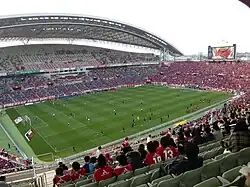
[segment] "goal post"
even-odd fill
[[[32,122],[29,116],[25,115],[23,118],[25,124],[28,124],[30,127],[32,124]]]

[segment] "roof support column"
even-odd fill
[[[161,61],[165,61],[169,59],[169,50],[165,48],[163,48],[160,52],[160,57]]]

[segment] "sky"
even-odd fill
[[[250,26],[249,22],[250,16],[250,9],[246,6],[237,0],[150,0],[42,0],[38,1],[30,0],[8,0],[1,2],[1,8],[0,15],[26,14],[33,13],[68,13],[88,15],[108,18],[123,22],[128,23],[146,30],[161,37],[174,46],[186,55],[193,54],[197,54],[200,52],[207,53],[207,49],[208,45],[215,46],[226,43],[231,44],[237,44],[237,52],[250,52]]]

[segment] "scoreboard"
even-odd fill
[[[233,46],[229,46],[215,47],[208,46],[208,59],[221,60],[231,59],[235,59],[236,57],[236,44],[233,44]]]

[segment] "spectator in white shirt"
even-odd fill
[[[98,158],[100,154],[102,154],[101,148],[102,150],[101,146],[99,146],[96,152],[96,157]]]
[[[151,141],[151,136],[150,134],[147,138],[147,143]]]

